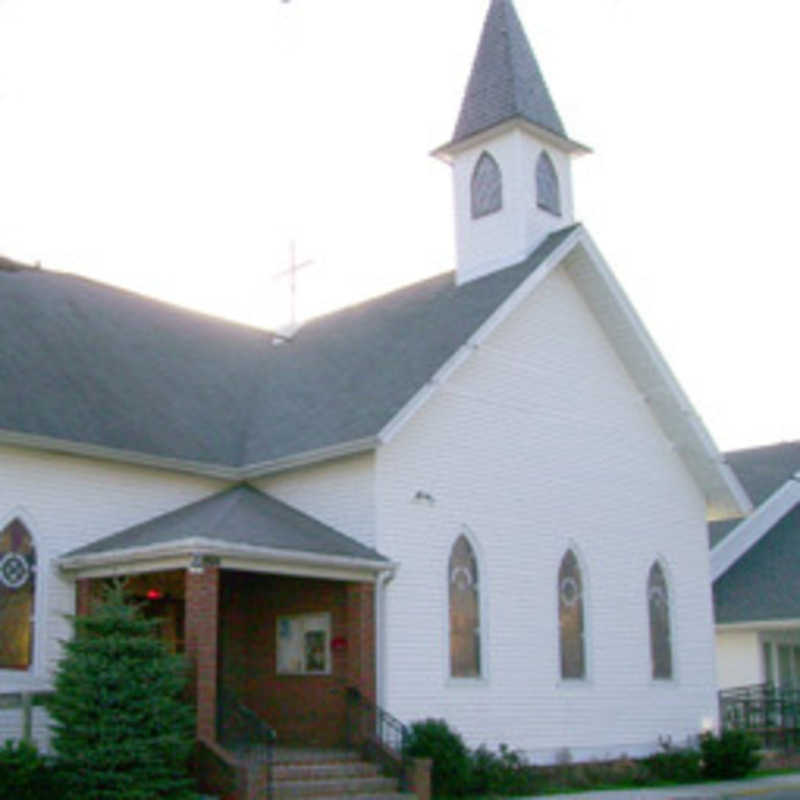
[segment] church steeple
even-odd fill
[[[518,16],[510,0],[492,0],[484,25],[483,31],[451,143],[459,142],[491,127],[516,117],[520,117],[566,139],[564,126],[551,97]]]
[[[459,283],[523,260],[550,232],[573,222],[570,156],[590,151],[569,138],[511,0],[491,0],[459,115],[451,141],[434,151],[434,155],[453,165]]]

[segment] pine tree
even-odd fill
[[[99,606],[88,616],[74,618],[74,638],[66,646],[55,680],[55,691],[47,706],[54,721],[52,742],[69,785],[68,797],[83,800],[146,800],[195,797],[186,767],[193,744],[193,713],[181,697],[186,681],[184,660],[170,654],[155,634],[156,622],[144,619],[139,609],[126,601],[120,584],[110,589]]]

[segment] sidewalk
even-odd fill
[[[547,800],[671,800],[675,798],[682,798],[686,800],[718,800],[722,798],[755,797],[772,792],[796,793],[796,797],[800,800],[800,772],[760,777],[736,781],[695,784],[671,787],[600,791],[552,795],[545,796]]]

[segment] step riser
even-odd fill
[[[397,783],[394,779],[380,778],[362,778],[349,780],[277,782],[273,783],[273,796],[279,800],[288,800],[292,798],[305,798],[313,796],[336,796],[393,793],[397,792]]]
[[[380,773],[376,765],[360,762],[353,763],[304,765],[274,765],[273,770],[274,781],[311,780],[342,779],[354,778],[375,777]]]

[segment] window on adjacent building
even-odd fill
[[[555,215],[561,215],[561,206],[559,184],[556,170],[548,153],[543,150],[537,162],[536,174],[537,206]]]
[[[473,218],[478,218],[499,211],[502,207],[502,178],[499,166],[496,161],[488,152],[484,152],[478,160],[474,169],[471,181],[471,210]]]
[[[650,569],[647,587],[647,592],[649,612],[650,641],[652,672],[653,679],[672,679],[672,654],[670,632],[669,596],[666,579],[660,562],[655,562]]]
[[[558,576],[558,601],[561,677],[565,679],[581,679],[585,677],[586,669],[584,634],[584,615],[583,586],[580,566],[573,550],[568,550],[562,560]]]
[[[36,556],[31,535],[20,520],[15,519],[0,532],[0,669],[24,670],[31,666],[33,658],[34,610],[36,567]]]
[[[454,544],[450,555],[448,572],[449,594],[450,662],[450,676],[457,678],[474,678],[480,676],[480,622],[478,570],[474,550],[466,537],[461,534]]]

